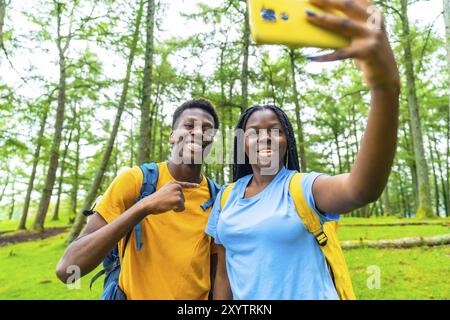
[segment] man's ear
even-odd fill
[[[176,144],[175,143],[174,133],[173,130],[172,130],[169,136],[169,143],[172,145]]]

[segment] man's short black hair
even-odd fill
[[[183,112],[188,109],[197,108],[201,109],[207,112],[213,117],[214,123],[214,128],[217,129],[219,128],[219,121],[215,108],[211,102],[206,99],[202,98],[198,98],[200,99],[193,99],[185,102],[175,110],[173,117],[172,128],[173,129],[178,119]]]

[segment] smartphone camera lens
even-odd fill
[[[263,20],[271,22],[276,22],[276,15],[274,10],[270,9],[262,9],[261,12],[261,16]]]
[[[284,13],[280,13],[282,14],[280,16],[282,20],[287,21],[289,18],[288,14]]]

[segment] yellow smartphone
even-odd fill
[[[307,15],[304,9],[310,9],[318,13],[323,13],[323,10],[311,4],[306,0],[247,0],[248,2],[250,27],[252,36],[256,44],[281,44],[292,48],[307,47],[317,47],[327,49],[337,49],[349,46],[350,39],[332,32],[313,25],[307,21]],[[332,13],[341,16],[345,16],[342,12],[333,9]]]

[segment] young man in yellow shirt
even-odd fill
[[[209,101],[202,99],[187,101],[174,112],[171,136],[169,140],[172,146],[172,155],[170,161],[158,163],[158,179],[155,192],[139,201],[135,202],[139,196],[143,180],[143,172],[137,167],[126,169],[116,177],[107,190],[102,199],[96,206],[79,238],[67,248],[57,267],[56,274],[65,283],[69,275],[66,271],[69,266],[74,265],[79,266],[82,276],[96,268],[118,242],[121,268],[119,279],[119,287],[125,294],[127,299],[207,299],[210,289],[210,256],[212,252],[210,238],[204,232],[211,208],[204,210],[200,206],[210,199],[210,193],[206,179],[201,173],[201,162],[213,143],[213,131],[219,128],[219,122],[215,109]],[[132,232],[124,253],[124,239],[127,234],[139,222],[141,222],[143,247],[139,250],[135,247],[135,232]]]

